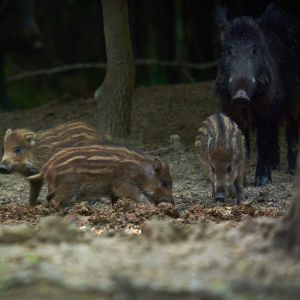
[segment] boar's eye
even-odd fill
[[[224,52],[227,56],[231,56],[233,53],[233,49],[231,48],[226,48],[224,51]]]
[[[161,187],[165,189],[168,189],[169,187],[169,182],[166,180],[161,180]]]
[[[23,150],[22,147],[18,146],[17,145],[14,149],[14,153],[16,154],[20,154],[22,151]]]
[[[229,164],[226,169],[227,174],[228,173],[231,173],[232,169],[232,168],[231,164]]]
[[[252,54],[255,55],[257,54],[257,48],[253,47],[252,50]]]

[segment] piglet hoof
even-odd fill
[[[254,185],[255,187],[259,187],[267,185],[267,184],[272,182],[271,173],[271,166],[266,166],[262,164],[258,164],[257,167],[255,177],[255,181]]]
[[[254,186],[257,187],[265,186],[266,184],[271,183],[271,180],[269,176],[256,176],[255,178],[255,182]]]

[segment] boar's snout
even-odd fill
[[[0,168],[0,173],[2,174],[6,174],[10,173],[10,169],[7,164],[3,163],[1,163]]]
[[[225,192],[217,192],[215,195],[215,200],[217,201],[221,201],[221,202],[225,200],[226,199],[226,195]]]
[[[233,105],[238,106],[245,106],[249,105],[251,101],[250,98],[247,93],[244,89],[238,89],[233,96],[231,100],[233,104]]]

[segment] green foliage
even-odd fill
[[[161,68],[161,67],[154,66],[149,68],[149,77],[148,84],[151,85],[156,85],[163,84],[167,83],[167,79],[165,73]]]
[[[40,88],[38,84],[34,84],[28,81],[20,81],[13,83],[9,83],[7,86],[7,93],[12,100],[16,105],[19,108],[23,109],[30,108],[44,104],[55,97],[55,93],[48,87],[41,87]]]
[[[26,263],[30,264],[31,265],[38,265],[41,261],[41,257],[37,254],[33,252],[29,252],[27,253],[26,253],[24,258]]]
[[[74,0],[66,0],[67,5],[71,6],[75,5],[76,1]]]
[[[54,92],[48,84],[45,84],[45,79],[41,85],[41,79],[35,78],[33,79],[26,79],[18,81],[13,82],[9,82],[6,84],[7,94],[17,108],[24,109],[35,107],[46,103],[50,100],[56,97],[58,91]],[[23,72],[26,70],[26,66],[21,69],[18,65],[20,60],[20,58],[12,54],[7,56],[5,62],[5,72],[6,78]],[[22,57],[21,61],[24,63]]]

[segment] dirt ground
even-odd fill
[[[233,199],[223,203],[212,201],[210,186],[195,157],[191,141],[195,130],[203,119],[215,110],[215,101],[211,91],[211,82],[195,85],[181,85],[172,90],[160,87],[138,90],[133,107],[132,137],[124,142],[152,155],[156,155],[169,163],[173,179],[175,206],[163,203],[154,208],[133,204],[129,199],[122,199],[113,208],[106,198],[100,203],[79,203],[70,209],[58,212],[45,201],[45,188],[40,198],[42,203],[36,207],[29,207],[27,203],[28,193],[28,184],[22,177],[0,174],[0,299],[123,299],[299,299],[300,287],[300,264],[298,260],[270,247],[272,230],[288,207],[294,191],[294,177],[287,173],[284,158],[280,170],[274,171],[272,184],[259,188],[253,187],[255,161],[254,156],[249,163],[246,191],[246,202],[238,207]],[[65,97],[46,106],[22,112],[0,114],[0,130],[2,135],[8,127],[46,128],[62,121],[80,119],[97,125],[96,108],[92,100],[76,101]],[[169,134],[179,134],[182,138],[182,143],[178,145],[169,142]],[[146,104],[142,105],[143,97]]]

